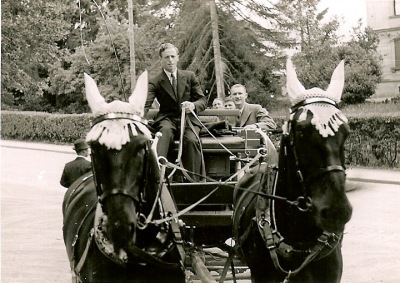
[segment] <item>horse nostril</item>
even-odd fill
[[[329,212],[328,208],[323,208],[322,210],[321,208],[320,214],[321,218],[326,219],[330,218],[329,217]]]

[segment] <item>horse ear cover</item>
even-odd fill
[[[298,79],[296,72],[291,59],[288,58],[286,68],[287,66],[287,89],[289,98],[292,106],[308,98],[317,97],[323,97],[328,98],[336,102],[336,103],[340,102],[343,89],[344,85],[344,60],[341,61],[335,69],[332,75],[330,83],[326,91],[319,88],[313,88],[306,90],[305,88]]]
[[[104,108],[107,104],[103,96],[101,96],[96,83],[88,74],[84,73],[85,87],[86,96],[89,106],[91,109],[93,113],[97,113],[100,109]]]
[[[99,115],[111,112],[120,111],[122,112],[136,114],[143,117],[144,113],[144,108],[147,97],[148,85],[148,73],[146,69],[139,77],[136,84],[135,89],[129,98],[129,105],[125,102],[119,101],[114,101],[108,104],[100,93],[96,83],[88,74],[84,73],[86,97],[89,105],[93,113]]]
[[[148,87],[148,73],[146,69],[139,77],[137,80],[136,85],[134,90],[129,98],[129,103],[133,105],[138,108],[136,110],[140,113],[140,117],[144,115],[144,108],[147,97]]]

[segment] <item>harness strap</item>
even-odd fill
[[[150,222],[158,225],[165,222],[173,220],[179,217],[192,209],[196,206],[201,203],[221,187],[221,185],[218,185],[217,187],[208,194],[202,198],[198,201],[177,213],[176,213],[171,216],[161,219]],[[259,158],[263,157],[263,154],[259,152],[250,162],[239,171],[226,180],[223,184],[225,184],[230,181],[234,178],[241,172],[248,170]],[[180,167],[170,163],[171,162],[166,162],[166,166],[167,165],[172,168],[176,168],[181,170],[182,171],[188,171],[185,169]]]
[[[88,238],[88,240],[84,251],[78,263],[75,268],[75,274],[79,274],[86,260],[89,250],[90,247],[93,239],[94,232],[94,228],[93,227],[90,231]]]
[[[129,248],[129,252],[131,253],[137,257],[144,260],[146,263],[155,265],[170,269],[174,269],[178,268],[182,266],[181,263],[172,263],[166,262],[155,257],[140,249],[135,246],[133,246]]]
[[[72,253],[71,268],[77,274],[80,272],[76,272],[76,268],[74,267],[76,252],[77,254],[76,247],[76,243],[79,239],[79,233],[87,217],[93,212],[97,205],[97,202],[95,202],[93,206],[89,209],[83,218],[77,230],[72,244],[71,245],[73,250]],[[79,264],[81,261],[83,266],[83,264],[86,258],[87,254],[86,249],[87,249],[91,246],[88,243],[83,254],[78,264]],[[91,238],[90,235],[92,234],[92,230],[89,234],[89,238],[88,241],[90,240],[91,242]],[[84,257],[83,262],[82,262],[82,258]],[[80,269],[82,267],[81,265]],[[85,253],[86,251],[86,255]]]
[[[234,268],[233,259],[235,255],[235,253],[230,250],[229,252],[229,256],[225,263],[224,268],[221,274],[219,281],[219,283],[223,283],[225,280],[229,267],[231,267],[232,272],[233,276],[235,273]],[[234,282],[236,282],[235,278],[234,277]]]
[[[219,141],[208,129],[201,121],[194,111],[192,109],[191,112],[196,119],[207,132],[220,146],[232,156],[237,156],[234,154]],[[246,141],[247,143],[247,138]]]
[[[278,246],[275,243],[274,236],[271,228],[268,224],[263,226],[263,237],[265,241],[267,249],[269,250],[271,258],[273,262],[276,269],[277,270],[283,273],[286,277],[284,282],[289,282],[290,277],[294,276],[298,273],[312,261],[319,256],[322,251],[327,247],[331,248],[330,249],[329,253],[335,248],[340,238],[333,233],[329,233],[324,231],[320,237],[318,238],[317,243],[313,248],[311,252],[305,259],[299,267],[293,271],[289,270],[289,271],[284,270],[280,265],[278,256],[277,251]],[[329,240],[333,238],[336,243],[332,244]]]
[[[183,167],[184,167],[181,158],[182,158],[183,148],[183,140],[186,124],[186,120],[191,130],[194,134],[199,143],[201,154],[201,176],[205,175],[206,170],[205,169],[205,164],[204,160],[203,151],[200,138],[197,134],[196,130],[193,125],[190,119],[186,119],[186,114],[185,109],[182,109],[181,115],[180,128],[180,139],[179,144],[178,155],[175,163]],[[181,171],[186,178],[191,182],[197,182],[187,173],[190,171]],[[170,175],[169,177],[171,177],[176,170],[175,168]],[[191,113],[194,113],[193,109]]]
[[[181,264],[185,263],[186,254],[183,246],[183,242],[179,224],[176,219],[171,219],[172,221],[170,222],[172,231],[174,235],[174,237],[178,251],[181,257]],[[161,189],[160,187],[161,192],[160,196],[161,202],[165,210],[170,212],[173,214],[177,214],[177,209],[175,205],[176,202],[173,200],[172,196],[168,190],[165,190],[163,185],[161,183]],[[166,222],[167,221],[163,221],[162,223]]]

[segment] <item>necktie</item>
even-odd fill
[[[171,75],[171,84],[172,84],[175,95],[177,96],[177,81],[173,73]]]

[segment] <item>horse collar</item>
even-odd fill
[[[96,243],[100,251],[108,258],[117,264],[125,267],[128,260],[128,257],[126,251],[122,250],[117,254],[114,249],[113,244],[109,240],[107,234],[107,230],[106,226],[107,222],[107,217],[104,213],[102,209],[101,205],[97,205],[95,216],[94,225],[94,234]]]

